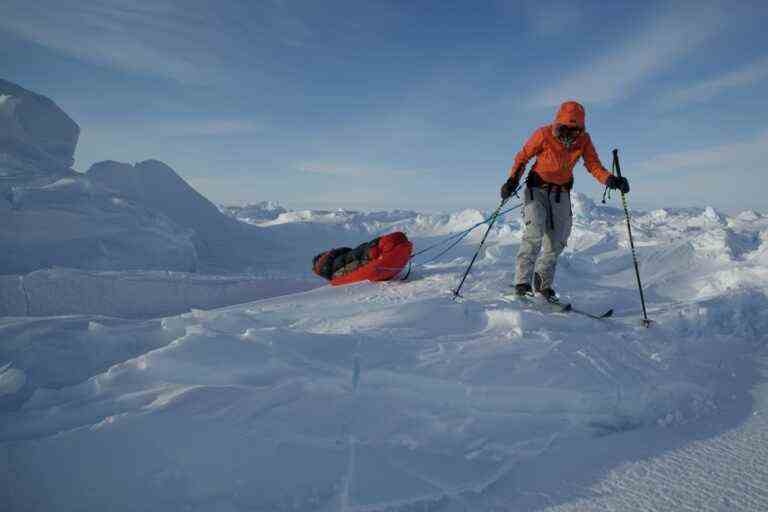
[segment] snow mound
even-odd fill
[[[0,216],[0,241],[4,249],[0,257],[0,274],[18,274],[58,266],[90,270],[168,270],[192,272],[268,274],[285,273],[297,274],[307,265],[292,255],[286,244],[278,246],[267,231],[237,221],[226,215],[193,189],[172,168],[154,159],[131,165],[111,161],[96,163],[84,176],[70,169],[79,134],[79,126],[49,99],[0,79]],[[284,261],[277,261],[277,252],[290,256]]]
[[[262,226],[275,226],[292,223],[308,223],[335,226],[348,230],[369,233],[376,233],[383,230],[390,229],[399,222],[410,219],[418,214],[414,212],[401,210],[364,212],[349,210],[339,209],[337,210],[294,210],[281,212],[277,217],[269,221],[257,223]]]
[[[43,186],[14,187],[3,212],[5,220],[0,226],[0,241],[5,249],[0,255],[0,274],[26,273],[42,268],[57,266],[99,270],[114,269],[165,269],[188,271],[196,269],[198,257],[193,241],[193,232],[176,224],[167,217],[132,201],[122,198],[82,177],[62,179]]]
[[[0,174],[0,183],[12,181],[28,182],[39,174],[67,174],[74,161],[73,157],[79,134],[79,126],[50,99],[27,90],[13,83],[0,79],[0,163],[2,167]]]
[[[186,272],[270,274],[284,272],[287,265],[294,276],[307,265],[296,257],[275,265],[277,246],[269,232],[239,222],[223,214],[210,202],[187,185],[172,169],[157,161],[146,161],[135,166],[110,162],[97,163],[87,174],[50,179],[36,184],[14,185],[0,202],[0,212],[5,220],[0,226],[0,241],[5,248],[0,257],[0,274],[21,274],[56,266],[87,270],[168,270]]]
[[[213,273],[222,272],[248,272],[259,273],[275,269],[274,256],[270,254],[277,249],[269,234],[262,229],[239,222],[222,213],[216,206],[192,188],[170,167],[156,160],[149,160],[133,165],[109,161],[95,163],[85,175],[93,182],[151,210],[165,215],[176,224],[193,232],[193,241],[198,259],[197,271]]]
[[[220,206],[219,208],[222,212],[243,222],[250,224],[257,224],[266,221],[276,220],[280,215],[288,211],[278,203],[273,201],[263,201],[258,203],[241,206]]]
[[[0,401],[2,397],[8,395],[12,395],[20,391],[26,383],[26,376],[25,372],[14,368],[10,368],[10,364],[8,364],[1,368],[0,369]]]

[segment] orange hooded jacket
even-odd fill
[[[573,178],[573,168],[580,158],[583,158],[585,167],[600,183],[605,184],[611,174],[603,166],[591,141],[589,134],[584,130],[585,124],[585,114],[583,106],[573,101],[569,101],[562,104],[556,115],[554,123],[542,127],[536,130],[517,155],[510,171],[510,177],[524,172],[525,166],[532,157],[538,157],[530,171],[536,173],[546,182],[564,185],[570,182]],[[582,131],[569,148],[557,138],[556,131],[559,125],[576,126],[581,127]]]

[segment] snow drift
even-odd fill
[[[326,287],[207,312],[198,310],[160,320],[122,320],[91,316],[0,320],[0,359],[0,404],[5,410],[0,428],[0,460],[13,461],[13,471],[0,472],[0,496],[13,507],[66,510],[164,510],[169,509],[208,510],[535,510],[553,506],[590,508],[592,500],[605,500],[593,483],[627,460],[661,461],[685,448],[692,437],[728,455],[727,433],[752,411],[748,392],[757,377],[756,357],[766,354],[768,321],[768,267],[764,258],[768,218],[758,214],[730,217],[707,210],[661,210],[636,215],[641,270],[650,279],[649,311],[656,324],[651,330],[638,326],[639,307],[620,209],[597,206],[583,196],[575,196],[574,236],[558,273],[558,291],[586,310],[617,309],[611,321],[545,313],[497,300],[511,280],[520,227],[519,215],[510,213],[490,235],[490,244],[467,282],[464,305],[448,298],[475,246],[464,244],[451,257],[417,268],[409,282]],[[415,233],[417,246],[459,229],[482,211],[429,216],[335,213],[344,222],[332,223],[327,212],[306,212],[299,221],[280,222],[268,228],[278,237],[324,230],[339,237],[397,226]],[[745,491],[739,499],[715,481],[701,510],[716,510],[722,496],[737,511],[768,507],[761,471],[740,472]],[[685,466],[652,481],[687,490]],[[653,495],[632,494],[621,504],[656,503]],[[752,464],[761,468],[768,455],[755,446]]]

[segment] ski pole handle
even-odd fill
[[[620,178],[622,177],[619,160],[618,155],[618,149],[613,149],[612,154],[613,152],[613,159],[614,167],[616,171],[618,177]]]

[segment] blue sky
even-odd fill
[[[257,2],[178,0],[94,0],[87,2],[5,0],[0,18],[0,76],[53,98],[83,129],[75,160],[78,171],[104,159],[134,162],[153,157],[166,162],[213,201],[232,204],[270,199],[291,207],[407,208],[431,211],[466,207],[493,208],[513,157],[530,133],[550,121],[559,102],[575,98],[587,107],[587,127],[606,166],[613,146],[620,148],[625,172],[632,182],[631,204],[641,207],[711,205],[730,212],[748,208],[766,210],[765,191],[768,148],[768,37],[764,28],[768,2],[687,2],[442,1],[438,2],[265,0]],[[580,164],[575,170],[578,190],[597,198],[601,190]]]

